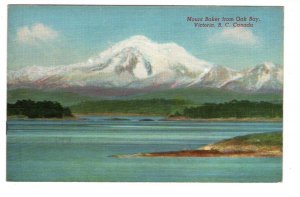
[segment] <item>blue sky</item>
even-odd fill
[[[198,58],[239,70],[267,61],[283,64],[283,7],[210,7],[202,6],[178,7],[170,6],[166,7],[158,6],[129,6],[125,7],[115,6],[19,6],[10,5],[9,9],[8,28],[8,69],[17,69],[31,65],[44,66],[65,65],[85,61],[90,57],[98,54],[105,49],[115,43],[135,35],[143,35],[158,43],[174,42],[183,47],[190,53]],[[195,28],[193,24],[185,19],[189,16],[196,17],[247,17],[260,17],[260,22],[254,24],[254,28]]]

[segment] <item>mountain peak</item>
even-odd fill
[[[142,62],[148,62],[152,69],[154,75],[168,71],[169,71],[175,66],[180,65],[186,68],[190,72],[196,72],[201,73],[211,68],[212,64],[203,60],[198,59],[187,52],[184,48],[180,46],[175,43],[157,43],[142,35],[136,35],[117,43],[99,54],[99,56],[90,62],[98,62],[98,65],[112,65],[107,67],[106,71],[111,71],[115,65],[125,65],[124,62],[130,59],[125,57],[134,56],[138,59],[137,63],[145,64]],[[146,77],[150,75],[143,75],[142,79]],[[143,66],[138,69],[142,71]],[[142,77],[137,76],[138,79]]]
[[[124,41],[128,41],[143,42],[152,42],[149,38],[143,35],[136,35],[132,36],[129,38]]]
[[[262,64],[260,64],[243,72],[242,73],[243,76],[235,80],[233,80],[229,82],[223,86],[224,88],[233,90],[237,91],[264,92],[281,91],[282,90],[283,80],[283,72],[282,67],[271,62],[266,62]]]
[[[278,66],[276,65],[272,62],[265,62],[263,63],[266,68],[271,69],[275,68]]]
[[[138,49],[145,47],[154,47],[152,46],[159,44],[152,41],[152,40],[145,36],[141,35],[134,35],[136,36],[132,36],[127,39],[121,41],[112,46],[112,48],[122,48],[131,47],[140,48]]]

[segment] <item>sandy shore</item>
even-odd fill
[[[129,155],[115,155],[114,157],[120,158],[141,157],[281,157],[283,153],[275,152],[268,152],[244,151],[239,151],[227,152],[222,152],[215,150],[184,150],[182,151],[177,151],[163,152],[145,153],[141,153]]]

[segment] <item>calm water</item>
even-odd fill
[[[8,121],[7,126],[7,180],[12,181],[122,181],[130,182],[134,181],[183,182],[277,182],[281,180],[282,172],[282,158],[276,158],[115,158],[111,155],[147,152],[181,150],[193,149],[227,138],[254,133],[282,131],[282,123],[268,122],[261,123],[253,122],[202,122],[180,121],[160,121],[161,117],[150,117],[153,121],[140,121],[144,117],[122,117],[128,120],[115,120],[111,117],[87,116],[77,120],[64,120],[60,121],[40,120],[20,120]]]

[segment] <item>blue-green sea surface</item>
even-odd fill
[[[279,182],[282,178],[282,158],[228,158],[224,157],[208,158],[185,157],[181,158],[116,158],[111,155],[195,149],[202,146],[227,138],[254,133],[282,131],[282,122],[206,122],[184,121],[161,121],[162,117],[119,117],[97,116],[86,116],[76,120],[8,120],[7,125],[7,181],[69,181],[140,182]],[[154,121],[140,121],[144,119],[150,119]]]

